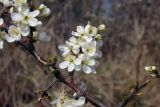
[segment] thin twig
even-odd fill
[[[125,107],[134,97],[137,93],[147,86],[150,82],[150,80],[147,80],[147,81],[138,87],[137,86],[133,88],[129,94],[124,100],[124,101],[121,102],[118,107]]]
[[[42,92],[41,98],[42,97],[43,99],[44,96],[48,96],[48,91],[58,82],[57,78],[56,80],[53,80],[51,84],[43,91]]]
[[[53,80],[51,84],[45,89],[46,92],[52,88],[52,86],[53,86],[58,82],[57,78],[56,80]]]

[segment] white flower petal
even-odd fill
[[[30,18],[31,17],[34,18],[40,14],[40,11],[39,10],[35,10],[29,13]]]
[[[16,39],[12,37],[11,38],[8,34],[6,37],[5,35],[5,40],[6,38],[7,42],[11,43],[15,41]]]
[[[27,2],[27,0],[26,0],[12,0],[14,1],[14,5],[17,6],[23,6],[21,5]]]
[[[76,101],[74,106],[81,106],[85,104],[85,97],[81,97],[77,100]]]
[[[58,48],[61,52],[64,52],[66,50],[67,46],[65,45],[59,45]]]
[[[80,33],[84,33],[84,27],[82,26],[77,26],[77,32]]]
[[[87,32],[88,34],[90,27],[91,29],[91,25],[89,24],[88,23],[85,27],[85,32]]]
[[[9,6],[13,4],[14,3],[8,0],[1,0],[1,2],[2,2],[4,6]]]
[[[22,13],[24,16],[28,16],[30,11],[29,7],[27,5],[23,5],[23,6],[18,8],[18,12]]]
[[[12,24],[9,28],[8,32],[9,36],[7,36],[7,37],[8,41],[7,39],[8,42],[19,41],[21,39],[20,28],[13,25]]]
[[[70,50],[65,51],[62,55],[63,56],[65,56],[70,53]]]
[[[83,65],[83,69],[86,74],[90,74],[92,71],[90,67],[85,65]]]
[[[68,70],[70,72],[72,72],[75,68],[75,66],[72,62],[70,65],[69,63]]]
[[[43,23],[40,21],[38,21],[37,26],[40,26],[41,27]]]
[[[96,47],[97,43],[98,42],[94,41],[90,43],[90,46],[95,47]]]
[[[97,50],[95,54],[95,58],[101,58],[102,56],[102,52],[98,50]]]
[[[97,28],[92,26],[89,24],[85,27],[85,32],[90,35],[92,36],[96,36],[97,32]]]
[[[38,19],[36,18],[32,18],[28,20],[29,25],[33,27],[37,26],[38,24]]]
[[[76,44],[77,43],[77,39],[76,38],[72,36],[72,37],[69,38],[69,41]]]
[[[77,65],[80,65],[82,61],[82,59],[80,58],[76,58],[74,62],[76,66]]]
[[[0,20],[0,27],[4,22],[4,21],[1,17]]]
[[[86,42],[91,42],[93,38],[91,37],[93,36],[85,36],[83,37]]]
[[[43,12],[43,15],[46,16],[50,15],[51,11],[49,8],[45,8]]]
[[[21,30],[22,37],[23,36],[28,36],[30,32],[30,27],[28,25],[24,24],[20,26]]]
[[[70,47],[73,47],[75,44],[71,42],[67,41],[66,40],[66,45]]]
[[[67,55],[70,51],[70,49],[65,45],[59,45],[58,48],[62,53],[62,57],[63,56]]]
[[[0,41],[0,49],[3,49],[3,41]]]
[[[96,27],[92,27],[92,34],[90,35],[95,36],[96,36],[97,32],[97,28]]]
[[[79,66],[76,66],[75,71],[80,71],[81,69],[81,65],[77,65]]]
[[[80,33],[72,31],[71,35],[72,34],[74,36],[80,36]]]
[[[69,63],[68,61],[65,61],[61,63],[60,62],[59,67],[62,69],[64,69],[68,67]]]
[[[11,13],[11,17],[13,21],[18,22],[22,21],[23,17],[21,13]]]
[[[94,66],[96,62],[95,61],[94,59],[90,59],[88,65],[93,66]]]
[[[71,105],[64,105],[64,107],[74,107]]]
[[[72,47],[74,48],[72,49],[73,53],[77,55],[80,51],[80,47],[76,45]]]

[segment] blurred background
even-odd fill
[[[85,83],[89,91],[111,107],[116,107],[125,97],[136,84],[137,72],[139,75],[138,81],[142,83],[150,77],[149,74],[144,71],[144,66],[149,65],[155,65],[159,69],[160,61],[160,0],[35,0],[37,6],[41,3],[45,4],[53,11],[49,17],[42,19],[44,24],[43,31],[53,38],[51,41],[46,43],[38,42],[36,44],[37,50],[40,55],[46,58],[54,57],[58,57],[58,61],[60,61],[60,55],[56,45],[63,43],[71,35],[71,31],[76,29],[76,25],[86,25],[90,21],[95,26],[104,23],[107,27],[107,28],[103,35],[104,46],[102,47],[103,57],[100,61],[97,67],[97,74],[86,75],[83,73],[79,73],[75,75],[75,80],[79,85],[82,80]],[[46,73],[39,67],[30,55],[25,53],[14,45],[9,45],[5,44],[4,49],[0,53],[0,107],[48,107],[43,104],[37,104],[38,96],[34,93],[38,90],[41,90],[48,86],[54,77],[52,74]],[[160,107],[160,80],[154,79],[143,91],[140,96],[136,97],[126,107]],[[50,90],[50,94],[53,95],[57,88],[62,86],[56,86]],[[91,107],[93,106],[87,103],[86,107]],[[69,88],[67,92],[70,92]]]

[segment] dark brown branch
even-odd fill
[[[150,82],[150,80],[147,80],[147,81],[138,87],[137,86],[133,88],[129,94],[124,100],[124,101],[121,102],[118,107],[125,107],[135,96],[135,95],[148,85]]]

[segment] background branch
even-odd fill
[[[135,96],[135,95],[148,85],[150,82],[150,80],[148,80],[142,84],[141,85],[137,87],[137,86],[134,87],[129,94],[124,100],[124,101],[121,102],[118,107],[125,107]]]

